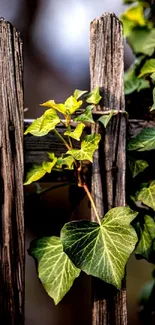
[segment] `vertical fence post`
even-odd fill
[[[96,19],[91,23],[90,34],[90,64],[91,88],[100,87],[103,98],[101,105],[95,109],[99,112],[105,111],[113,109],[125,111],[124,100],[123,61],[123,51],[122,26],[117,17],[113,14],[105,14],[98,19]],[[106,129],[97,123],[92,127],[92,131],[101,132],[102,138],[99,149],[95,154],[92,173],[92,192],[100,216],[105,214],[112,207],[125,205],[125,178],[126,160],[125,151],[126,129],[126,120],[125,115],[121,113],[113,117]],[[125,281],[124,279],[121,292],[119,292],[109,285],[94,279],[93,284],[93,325],[127,325],[127,319],[126,294]],[[91,217],[92,221],[96,220],[92,210]]]
[[[0,19],[0,324],[17,325],[24,325],[24,223],[23,200],[23,70],[22,47],[22,43],[19,35],[14,27],[3,19]]]

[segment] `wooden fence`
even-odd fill
[[[24,269],[25,263],[24,250],[23,173],[23,155],[25,159],[25,171],[31,163],[40,163],[45,160],[47,151],[53,151],[60,155],[63,149],[60,142],[53,133],[39,139],[30,135],[24,138],[24,152],[23,148],[23,132],[24,128],[23,117],[23,75],[22,42],[18,33],[9,23],[1,19],[0,24],[0,220],[1,224],[0,247],[0,325],[24,325]],[[125,108],[124,102],[123,75],[123,51],[122,26],[115,14],[105,14],[91,23],[90,38],[90,69],[91,87],[100,86],[103,97],[102,105],[97,107],[95,115],[102,115],[103,110],[116,109],[121,113],[113,118],[106,130],[97,124],[92,129],[101,133],[102,137],[99,150],[95,152],[92,173],[92,191],[100,216],[114,206],[125,205],[125,185],[126,163],[125,149],[126,143],[126,118],[123,112]],[[93,280],[92,298],[93,302],[92,325],[127,325],[126,282],[124,278],[123,289],[119,292],[98,280]],[[130,121],[130,134],[137,132],[147,124],[143,121]],[[54,175],[55,180],[62,181],[70,176],[64,173],[61,178]],[[92,210],[90,219],[94,220],[94,215]],[[90,132],[89,125],[86,131]],[[60,127],[60,133],[64,130]]]

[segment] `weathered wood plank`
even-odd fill
[[[97,86],[101,86],[101,91],[103,98],[101,105],[97,107],[97,111],[104,111],[112,109],[124,111],[125,107],[124,103],[123,58],[122,24],[114,14],[104,14],[103,16],[95,20],[91,23],[90,36],[90,63],[91,85],[91,89]],[[97,208],[99,215],[103,215],[112,207],[125,205],[125,179],[126,163],[125,150],[126,128],[126,118],[124,114],[120,113],[112,119],[106,130],[97,124],[92,128],[92,132],[101,132],[102,138],[99,149],[94,156],[94,162],[92,168],[92,192]],[[121,292],[117,292],[114,288],[100,281],[94,280],[93,311],[93,316],[92,325],[127,325],[126,289],[124,280]],[[91,217],[93,221],[96,219],[92,210]]]
[[[0,195],[1,199],[0,206],[0,220],[1,224],[0,231],[0,324],[19,325],[24,325],[24,223],[23,200],[23,72],[22,43],[20,37],[16,30],[9,23],[0,18],[0,131],[0,174],[1,182]]]

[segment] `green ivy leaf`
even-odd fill
[[[35,136],[44,136],[50,132],[50,131],[54,130],[57,124],[60,123],[60,120],[56,112],[53,108],[49,109],[41,116],[42,117],[36,119],[27,129],[24,134],[26,134],[25,135],[29,133]]]
[[[57,103],[59,104],[55,103],[55,101],[53,100],[49,100],[42,104],[40,104],[40,106],[45,107],[52,108],[56,110],[65,115],[66,113],[66,108],[64,104],[62,103]]]
[[[31,184],[31,183],[36,181],[43,177],[46,173],[46,170],[41,166],[37,165],[33,165],[32,169],[27,173],[26,178],[24,185],[28,185]]]
[[[74,139],[78,141],[80,141],[80,138],[82,134],[83,130],[85,126],[85,124],[81,123],[79,124],[78,124],[74,130],[75,131],[71,131],[67,130],[64,134],[65,135],[67,135]]]
[[[140,191],[138,195],[137,199],[143,203],[144,204],[150,207],[154,210],[155,210],[155,181],[152,181],[149,187],[143,187]]]
[[[101,226],[95,222],[83,221],[66,223],[61,231],[61,238],[64,250],[66,253],[76,266],[85,272],[115,286],[120,289],[121,287],[121,282],[124,276],[125,265],[130,255],[133,251],[137,240],[137,236],[135,230],[129,223],[136,217],[137,213],[133,211],[128,207],[118,207],[110,210],[105,216],[102,221]]]
[[[149,261],[151,257],[152,249],[152,245],[153,241],[155,238],[155,223],[152,217],[151,217],[147,215],[145,216],[144,217],[144,224],[140,226],[140,239],[136,248],[135,253],[137,258],[144,258]]]
[[[140,151],[147,151],[155,149],[155,128],[144,128],[137,136],[131,139],[128,145],[128,150],[131,151],[135,150]]]
[[[153,54],[155,50],[155,28],[148,30],[150,29],[144,28],[138,28],[138,27],[134,29],[133,28],[132,32],[128,38],[129,45],[132,47],[133,51],[135,54],[139,54],[141,53],[149,56],[153,55]]]
[[[83,113],[79,115],[75,118],[74,119],[75,122],[91,123],[95,123],[94,122],[92,114],[92,110],[94,107],[94,105],[91,105],[87,106],[84,112],[85,113]]]
[[[105,129],[106,128],[111,119],[114,114],[114,110],[111,110],[111,112],[109,114],[101,116],[98,120],[100,122],[104,125]]]
[[[56,305],[58,304],[69,290],[73,284],[74,280],[79,276],[80,270],[75,267],[68,257],[63,251],[63,249],[60,238],[52,236],[54,237],[45,237],[33,242],[30,247],[29,252],[38,262],[38,275],[45,289],[48,294],[54,301]]]
[[[128,162],[130,170],[131,170],[133,178],[137,176],[138,174],[142,172],[149,166],[147,162],[144,160],[137,160],[133,158],[129,158]]]
[[[155,72],[150,75],[150,76],[153,81],[155,81]]]
[[[101,138],[101,135],[99,134],[93,133],[95,134],[88,135],[85,137],[81,143],[81,149],[72,149],[68,151],[67,150],[67,154],[71,155],[72,156],[77,160],[87,160],[91,162],[92,162],[93,155],[95,150],[98,148],[98,144]]]
[[[150,84],[148,80],[142,78],[140,79],[139,80],[139,85],[137,89],[137,93],[138,92],[144,89],[150,88]]]
[[[137,76],[135,75],[135,71],[134,71],[130,69],[126,72],[125,71],[124,78],[124,83],[125,95],[128,95],[135,91],[136,91],[139,86],[139,80]]]
[[[151,109],[149,110],[151,111],[155,110],[155,87],[153,90],[153,105]]]
[[[100,89],[101,88],[97,87],[95,88],[89,93],[87,97],[86,102],[91,104],[95,104],[95,105],[99,103],[102,97],[100,95]]]
[[[124,37],[128,37],[131,33],[136,24],[134,21],[131,21],[128,19],[126,17],[123,13],[120,17],[120,19],[123,25],[123,31]]]
[[[88,92],[89,91],[84,91],[76,89],[77,90],[75,90],[73,95],[76,100],[78,99]]]
[[[68,110],[70,115],[74,113],[80,108],[83,102],[81,101],[82,100],[78,101],[72,96],[71,96],[65,101],[65,105],[67,112]]]
[[[55,166],[55,167],[59,169],[63,168],[63,166],[66,166],[65,169],[73,170],[74,168],[74,158],[72,156],[68,156],[66,157],[62,157],[58,158],[57,162]]]
[[[145,76],[147,75],[155,72],[155,59],[151,59],[147,60],[141,69],[139,77]]]
[[[141,4],[137,4],[137,5],[130,7],[124,12],[123,16],[130,21],[134,22],[136,27],[136,25],[142,26],[145,26],[146,24],[146,22],[144,16],[144,10]]]

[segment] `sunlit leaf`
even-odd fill
[[[65,156],[67,157],[62,157],[58,158],[57,162],[55,166],[55,167],[59,169],[64,167],[62,166],[65,166],[65,169],[73,170],[74,168],[74,158],[71,156]]]
[[[75,131],[69,130],[68,130],[63,134],[66,135],[67,135],[74,139],[78,141],[80,141],[80,138],[82,133],[85,126],[85,124],[81,123],[79,124],[78,124],[74,130]]]
[[[88,92],[89,91],[85,91],[76,89],[74,92],[74,98],[77,100],[78,99]]]
[[[45,107],[53,108],[63,114],[66,114],[66,108],[64,104],[62,103],[57,103],[59,104],[55,103],[55,102],[54,100],[50,100],[42,104],[39,105]]]
[[[35,136],[44,136],[50,132],[50,131],[54,130],[56,126],[60,121],[60,120],[55,110],[56,109],[50,108],[52,109],[48,109],[41,117],[36,119],[27,129],[24,134],[26,134],[25,135],[29,133]]]
[[[127,19],[136,23],[136,25],[145,26],[146,22],[145,21],[144,14],[144,10],[141,4],[138,4],[138,5],[130,7],[124,12],[124,15]]]
[[[146,75],[151,74],[155,72],[155,59],[150,59],[148,60],[147,60],[141,69],[139,77],[145,76]]]
[[[129,158],[128,161],[129,167],[132,173],[132,176],[135,177],[140,173],[144,171],[149,165],[148,164],[145,160],[138,160]]]
[[[136,248],[135,253],[138,259],[139,258],[144,258],[149,261],[149,260],[151,257],[152,249],[152,245],[153,241],[155,238],[155,222],[152,217],[151,217],[147,215],[145,216],[144,217],[144,223],[140,226],[139,231],[140,229],[140,239]]]
[[[128,145],[128,150],[130,151],[134,150],[141,151],[147,151],[155,149],[155,128],[144,128],[137,136],[131,139]]]
[[[155,49],[155,29],[140,28],[136,28],[132,30],[132,32],[128,38],[129,45],[132,47],[134,53],[136,54],[140,54],[141,53],[150,56],[154,53]]]
[[[49,296],[53,299],[56,305],[58,304],[69,290],[73,284],[74,280],[79,276],[80,270],[76,268],[68,257],[63,251],[63,249],[60,238],[52,236],[54,237],[44,237],[32,243],[30,247],[29,252],[38,262],[38,275],[41,282]]]
[[[55,156],[52,160],[54,161],[50,162],[43,162],[42,166],[45,171],[49,173],[51,173],[52,168],[54,167],[57,161],[57,159]]]
[[[97,87],[93,89],[87,97],[86,102],[91,104],[95,104],[95,105],[99,103],[102,97],[100,95],[100,89],[101,88]]]
[[[123,13],[120,17],[121,22],[122,20],[123,26],[123,35],[126,37],[128,37],[132,31],[136,24],[134,21],[130,21],[130,20],[126,18],[124,14]]]
[[[93,133],[95,134],[88,135],[85,137],[81,143],[81,149],[72,149],[68,151],[67,150],[67,154],[71,155],[72,156],[77,160],[88,160],[92,162],[93,155],[95,150],[98,148],[98,144],[101,138],[101,135],[99,134]]]
[[[109,114],[101,116],[98,120],[100,122],[104,125],[105,129],[106,128],[111,119],[114,114],[114,110],[111,110],[111,112]]]
[[[83,102],[80,100],[81,101],[77,101],[77,99],[75,97],[71,96],[65,101],[65,104],[66,110],[70,113],[68,114],[72,114],[76,112],[81,106]]]
[[[28,185],[35,181],[39,180],[41,178],[46,174],[46,170],[42,168],[44,167],[37,165],[33,165],[32,169],[27,173],[26,178],[24,185]]]
[[[142,201],[142,203],[150,207],[154,210],[155,210],[155,181],[152,181],[150,185],[148,186],[150,187],[143,187],[140,191],[137,198],[140,201]]]
[[[66,253],[76,266],[88,274],[99,278],[115,286],[120,289],[122,280],[124,276],[125,266],[128,259],[135,247],[137,240],[137,236],[135,230],[129,223],[136,217],[137,213],[131,210],[127,207],[118,207],[110,210],[105,216],[102,221],[101,226],[94,222],[86,221],[72,222],[65,224],[61,231],[61,238],[64,250]]]
[[[74,119],[75,122],[92,123],[94,123],[94,122],[92,114],[92,110],[94,107],[94,105],[91,105],[87,106],[87,107],[82,114],[79,115],[75,118]]]

